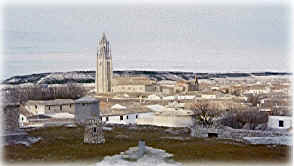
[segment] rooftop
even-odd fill
[[[27,101],[27,103],[25,104],[32,105],[36,105],[34,104],[43,105],[58,105],[69,104],[73,104],[74,102],[74,100],[70,99],[56,99],[54,100],[31,100]]]
[[[99,100],[93,97],[89,96],[85,96],[83,97],[76,100],[75,99],[75,103],[98,103],[99,101]]]

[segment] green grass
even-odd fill
[[[95,162],[103,159],[104,156],[118,154],[123,151],[125,151],[130,147],[137,146],[137,144],[140,139],[144,139],[147,145],[156,148],[162,149],[174,155],[174,160],[182,162],[195,161],[231,161],[238,162],[242,161],[253,162],[257,161],[266,162],[288,162],[290,147],[282,146],[270,147],[263,145],[250,145],[239,143],[229,140],[194,138],[185,141],[162,138],[160,137],[175,137],[174,136],[163,131],[167,128],[153,127],[140,127],[136,130],[131,130],[127,128],[114,127],[112,131],[104,131],[106,143],[97,145],[83,144],[83,128],[50,127],[28,132],[31,136],[39,136],[43,139],[39,142],[34,144],[30,147],[26,147],[22,145],[4,146],[4,160],[9,162],[28,161],[91,161]],[[123,137],[116,137],[119,135],[129,136],[127,138]],[[185,137],[189,134],[181,134]]]

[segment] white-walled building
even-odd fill
[[[29,111],[32,114],[37,115],[51,113],[56,113],[65,112],[74,113],[74,100],[70,99],[56,99],[54,100],[29,100],[25,105],[25,109]]]
[[[148,105],[150,106],[146,106],[153,111],[154,111],[154,114],[151,116],[138,119],[137,122],[138,125],[152,125],[156,126],[175,127],[188,127],[193,125],[194,121],[193,116],[193,112],[190,110],[185,109],[181,108],[168,108],[161,105]]]
[[[131,124],[137,124],[137,120],[141,118],[147,118],[152,116],[153,114],[153,112],[149,109],[145,107],[141,106],[134,107],[132,106],[129,107],[117,104],[116,104],[107,109],[102,109],[100,113],[100,114],[102,121],[103,122],[111,124],[126,124],[124,125]]]
[[[292,117],[290,116],[269,116],[268,120],[267,127],[271,129],[288,129],[292,127]]]

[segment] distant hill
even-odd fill
[[[114,76],[144,76],[157,81],[164,80],[190,80],[194,79],[195,73],[199,79],[211,79],[216,78],[237,77],[261,76],[267,76],[288,75],[292,75],[292,73],[282,72],[267,72],[245,73],[201,73],[169,71],[141,71],[130,70],[126,71],[114,71]],[[71,72],[61,72],[43,73],[27,75],[18,76],[14,76],[3,81],[2,84],[6,84],[15,85],[30,83],[35,84],[55,84],[78,83],[95,83],[95,71],[73,71]]]

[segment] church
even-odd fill
[[[100,94],[115,93],[125,92],[126,93],[161,93],[172,94],[180,92],[196,91],[199,90],[198,81],[196,75],[194,81],[178,81],[172,86],[167,87],[164,85],[157,84],[156,80],[152,80],[147,77],[137,76],[113,76],[112,57],[110,43],[107,39],[105,34],[103,32],[101,40],[98,41],[97,53],[96,70],[96,76],[95,85],[96,93]]]
[[[97,55],[96,70],[96,81],[95,85],[96,89],[96,93],[100,93],[102,94],[114,92],[127,92],[132,93],[136,92],[143,93],[147,92],[150,89],[152,89],[152,86],[155,85],[155,81],[148,79],[150,78],[142,77],[127,77],[129,76],[123,77],[113,77],[112,59],[110,43],[107,39],[105,33],[102,34],[102,39],[98,41]]]

